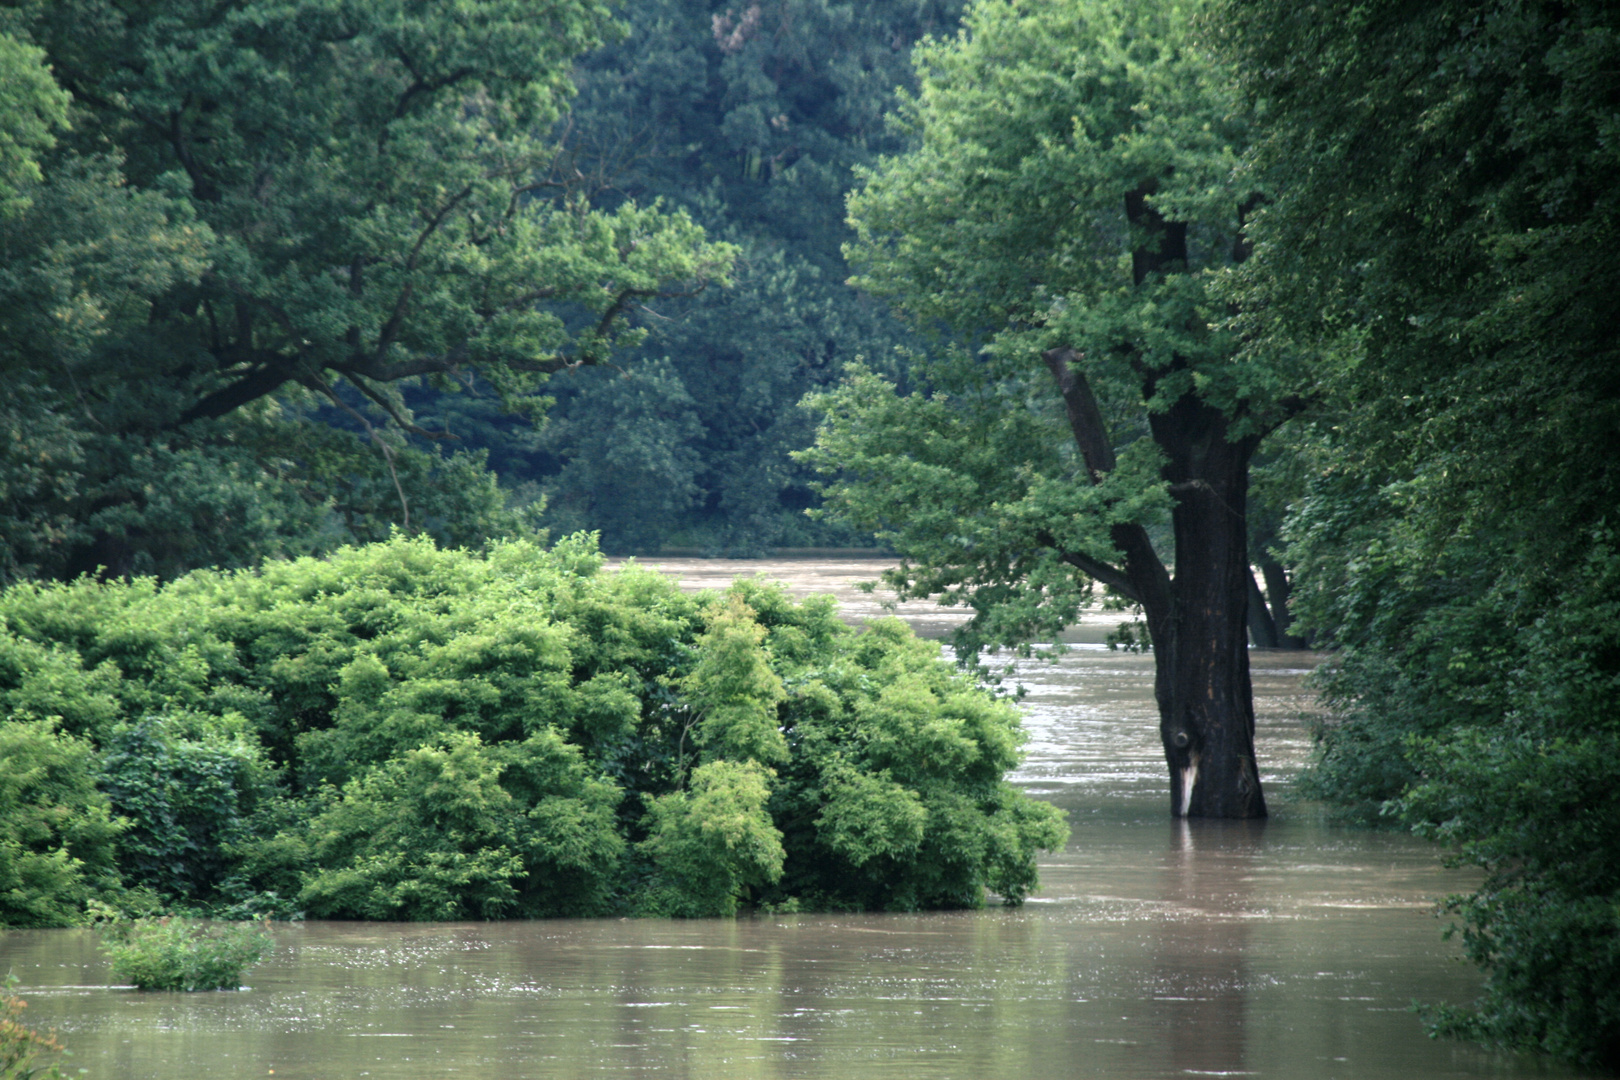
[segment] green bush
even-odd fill
[[[110,816],[107,799],[94,786],[93,747],[85,740],[61,733],[55,720],[8,720],[0,723],[0,925],[35,927],[69,925],[75,921],[88,898],[118,886],[114,862],[115,840],[122,826]]]
[[[1471,1004],[1436,1005],[1427,1011],[1431,1030],[1550,1054],[1588,1066],[1620,1068],[1620,773],[1620,721],[1613,707],[1620,690],[1620,553],[1610,530],[1598,529],[1579,561],[1554,577],[1541,569],[1511,573],[1492,563],[1485,550],[1462,540],[1439,565],[1414,568],[1405,549],[1381,548],[1333,591],[1304,589],[1309,609],[1348,644],[1329,685],[1347,714],[1326,732],[1308,790],[1356,813],[1405,824],[1446,846],[1449,862],[1482,870],[1482,887],[1446,902],[1466,954],[1485,974],[1482,994]]]
[[[114,851],[123,882],[186,914],[301,911],[330,918],[431,919],[605,915],[615,913],[722,914],[747,905],[882,909],[977,906],[990,891],[1016,903],[1035,885],[1035,852],[1063,843],[1061,814],[1004,784],[1022,740],[1017,713],[940,659],[938,648],[892,620],[857,631],[841,622],[829,597],[794,603],[779,587],[744,580],[722,594],[685,594],[663,575],[634,566],[608,573],[591,538],[574,537],[548,550],[520,541],[472,554],[409,538],[233,573],[197,572],[170,583],[27,585],[0,592],[0,694],[54,708],[61,721],[43,737],[78,755],[127,826]],[[68,914],[89,894],[63,893]]]
[[[657,869],[656,883],[642,894],[642,910],[649,914],[692,917],[734,915],[740,896],[775,883],[781,878],[785,855],[780,834],[766,809],[772,773],[756,762],[713,761],[694,770],[689,788],[647,800],[650,833],[641,848]]]
[[[238,988],[244,971],[261,961],[274,945],[266,923],[216,923],[177,917],[125,919],[116,917],[99,924],[102,951],[110,958],[113,978],[143,990],[199,991]]]
[[[258,741],[246,731],[246,722],[238,714],[173,713],[117,725],[102,742],[103,758],[98,785],[110,799],[112,811],[129,824],[118,840],[118,862],[126,886],[147,889],[181,904],[207,903],[229,892],[230,875],[237,865],[232,846],[249,838],[258,801],[273,795],[271,774]]]

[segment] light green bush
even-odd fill
[[[115,917],[100,922],[101,948],[110,959],[113,978],[145,990],[200,991],[238,988],[244,971],[261,961],[273,948],[273,940],[268,932],[268,923],[216,923],[177,917],[124,919]]]
[[[94,788],[93,750],[88,741],[61,733],[55,720],[8,720],[0,723],[0,925],[37,927],[73,924],[88,898],[117,885],[113,845],[122,825],[110,816],[106,797]]]
[[[328,918],[449,919],[642,913],[725,914],[742,905],[907,909],[980,905],[988,890],[1016,903],[1035,884],[1035,851],[1062,843],[1061,815],[1004,784],[1021,744],[1018,717],[895,620],[857,631],[841,622],[829,597],[795,603],[777,587],[745,580],[722,594],[685,594],[663,575],[633,566],[609,573],[590,538],[572,537],[548,549],[520,541],[472,554],[409,538],[233,573],[197,572],[170,583],[31,585],[0,592],[0,626],[15,646],[0,659],[0,691],[61,710],[59,726],[31,731],[96,775],[128,825],[116,852],[126,886],[152,892],[177,912],[303,912]],[[90,892],[62,891],[56,917],[69,917]]]

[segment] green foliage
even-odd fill
[[[252,923],[224,924],[172,917],[127,919],[114,915],[99,922],[100,948],[109,957],[113,977],[143,990],[202,991],[239,988],[244,971],[260,962],[274,947],[266,924]]]
[[[777,727],[778,706],[786,698],[781,678],[770,669],[769,656],[761,646],[766,634],[739,596],[733,596],[728,607],[711,612],[706,630],[698,639],[699,659],[679,685],[689,703],[702,714],[693,731],[693,741],[705,750],[705,756],[778,764],[788,759],[788,747]]]
[[[775,883],[782,877],[785,857],[781,835],[766,808],[772,774],[758,763],[717,760],[700,766],[692,772],[689,788],[648,799],[649,836],[639,847],[657,869],[658,879],[643,901],[649,914],[691,917],[728,916],[736,912],[739,896]]]
[[[1021,734],[1015,707],[979,692],[968,678],[941,665],[932,644],[915,639],[897,619],[874,624],[854,641],[842,662],[816,664],[788,677],[790,723],[783,726],[793,752],[772,797],[790,855],[780,892],[812,906],[901,909],[979,906],[986,888],[1017,904],[1034,886],[1034,852],[1060,847],[1068,835],[1060,811],[1019,794],[1001,779],[1017,760]]]
[[[503,475],[542,481],[548,497],[547,524],[559,532],[598,529],[609,552],[649,551],[667,543],[749,556],[771,546],[870,544],[857,530],[803,517],[802,510],[816,503],[810,469],[787,456],[813,441],[813,423],[792,407],[804,394],[835,381],[844,364],[862,355],[884,371],[894,367],[893,348],[908,337],[887,312],[850,288],[840,246],[851,235],[843,219],[854,167],[903,148],[908,138],[883,124],[897,88],[913,82],[908,53],[923,34],[951,31],[963,6],[959,0],[876,0],[860,4],[813,0],[719,8],[709,0],[648,0],[625,9],[627,37],[583,58],[565,135],[578,186],[608,200],[625,196],[684,207],[711,232],[741,247],[734,287],[657,305],[639,363],[621,375],[603,370],[552,381],[555,420],[532,450],[500,459]]]
[[[0,33],[0,192],[0,217],[8,216],[28,206],[28,188],[43,179],[37,158],[55,144],[54,133],[66,124],[69,96],[56,84],[43,62],[43,52],[5,33]]]
[[[94,752],[88,741],[61,733],[55,720],[12,719],[0,722],[0,926],[66,926],[76,922],[86,900],[118,884],[114,863],[115,843],[123,825],[110,815],[107,797],[95,789]]]
[[[312,871],[298,899],[313,915],[417,920],[601,913],[605,908],[622,845],[612,814],[621,794],[614,785],[590,780],[577,750],[547,731],[498,752],[483,746],[476,733],[442,734],[443,748],[427,745],[398,754],[345,785],[340,799],[310,822]],[[521,797],[514,797],[500,781],[505,771],[521,774]]]
[[[1208,23],[1234,57],[1268,124],[1249,167],[1274,198],[1254,221],[1255,255],[1229,283],[1249,351],[1295,350],[1315,358],[1326,405],[1313,476],[1285,528],[1303,616],[1339,654],[1325,685],[1340,717],[1326,729],[1311,784],[1341,806],[1411,824],[1487,874],[1482,889],[1451,902],[1468,955],[1485,970],[1486,990],[1472,1008],[1437,1010],[1437,1028],[1611,1068],[1620,1067],[1620,1011],[1613,994],[1617,902],[1613,693],[1620,688],[1619,583],[1612,530],[1620,408],[1613,300],[1620,290],[1616,122],[1620,85],[1620,11],[1605,3],[1285,3],[1227,0]]]
[[[148,889],[179,905],[203,904],[220,899],[229,888],[233,845],[249,839],[259,801],[273,797],[273,781],[263,751],[240,715],[228,713],[219,718],[201,714],[144,717],[132,724],[120,724],[101,741],[103,759],[97,787],[109,797],[113,812],[128,823],[117,844],[119,867],[126,886]]]
[[[958,652],[1054,639],[1090,599],[1095,579],[1152,608],[1172,581],[1157,565],[1218,550],[1202,525],[1177,525],[1184,548],[1172,551],[1167,525],[1202,492],[1246,484],[1245,455],[1293,410],[1304,373],[1288,355],[1247,356],[1223,327],[1227,312],[1212,290],[1242,252],[1243,211],[1254,191],[1234,167],[1253,133],[1228,74],[1193,33],[1194,6],[1061,0],[996,2],[974,4],[958,36],[928,41],[914,50],[919,89],[903,97],[897,121],[916,146],[857,172],[864,183],[849,199],[855,283],[890,302],[938,345],[934,355],[911,363],[909,390],[875,372],[853,367],[840,388],[806,399],[824,417],[815,448],[800,456],[831,478],[825,490],[828,513],[878,536],[905,557],[888,581],[904,596],[941,596],[974,612],[957,637]],[[1229,476],[1199,471],[1228,455],[1241,463]]]
[[[943,324],[972,339],[989,338],[1011,353],[1056,340],[1106,351],[1116,335],[1134,341],[1146,326],[1159,331],[1145,346],[1163,363],[1171,349],[1208,359],[1205,379],[1216,381],[1229,401],[1254,393],[1245,384],[1264,373],[1231,365],[1225,340],[1179,341],[1175,322],[1153,308],[1190,308],[1202,304],[1203,274],[1169,277],[1150,290],[1124,290],[1120,265],[1132,248],[1123,195],[1145,181],[1158,181],[1150,203],[1169,219],[1196,222],[1203,231],[1189,255],[1199,269],[1225,265],[1238,227],[1238,208],[1247,195],[1231,172],[1248,134],[1248,122],[1222,72],[1191,37],[1188,11],[1171,5],[1116,5],[1069,0],[1022,4],[999,0],[974,6],[959,37],[929,42],[913,52],[921,88],[903,101],[899,122],[918,139],[917,149],[862,172],[864,186],[849,202],[857,242],[852,249],[864,288],[891,299],[924,325]]]
[[[399,536],[384,543],[238,572],[197,571],[171,582],[25,584],[0,592],[0,702],[26,702],[56,719],[18,726],[35,752],[74,756],[105,824],[107,796],[128,830],[98,850],[98,867],[174,909],[402,920],[653,913],[713,916],[746,904],[909,908],[979,904],[987,888],[1015,902],[1035,883],[1035,852],[1063,842],[1059,813],[1013,792],[1001,778],[1018,761],[1018,719],[896,623],[854,633],[824,597],[797,605],[774,586],[742,581],[723,596],[683,594],[664,576],[633,566],[608,574],[591,540],[575,536],[546,551],[528,542],[500,543],[481,555]],[[64,878],[46,898],[67,919],[93,892]]]
[[[412,417],[399,388],[429,380],[442,393],[478,388],[509,410],[533,415],[550,372],[603,362],[645,336],[630,320],[639,302],[724,281],[736,248],[709,240],[688,214],[626,201],[604,209],[549,185],[559,147],[548,134],[567,104],[573,60],[616,33],[606,3],[577,0],[537,7],[517,0],[472,0],[447,8],[407,3],[241,0],[201,7],[178,0],[121,10],[93,0],[10,4],[0,14],[7,73],[7,170],[31,181],[27,206],[0,219],[6,270],[0,277],[0,370],[18,391],[1,414],[0,493],[8,521],[5,578],[106,571],[173,576],[195,565],[241,565],[385,536],[393,524],[455,543],[532,530],[532,516],[513,512],[477,452],[441,451]],[[71,126],[50,149],[49,129],[66,101],[50,75],[72,89]]]
[[[62,1080],[59,1062],[44,1066],[36,1064],[42,1054],[64,1054],[65,1050],[52,1033],[43,1035],[23,1024],[20,1018],[27,1003],[15,995],[16,975],[8,973],[0,990],[0,1080]]]

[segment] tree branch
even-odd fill
[[[181,426],[197,420],[218,418],[273,392],[286,383],[295,379],[294,360],[274,353],[263,356],[255,368],[234,382],[205,396],[182,414],[178,422]]]
[[[357,389],[380,408],[403,430],[422,437],[435,440],[459,438],[448,432],[435,432],[424,429],[406,419],[397,409],[394,404],[368,384],[362,376],[350,373],[349,380]]]
[[[1086,463],[1093,484],[1099,484],[1104,474],[1112,471],[1117,463],[1097,401],[1084,374],[1072,364],[1081,357],[1071,348],[1066,346],[1048,350],[1041,354],[1056,382],[1064,401],[1072,435]]]
[[[1043,530],[1036,535],[1037,542],[1058,552],[1060,559],[1136,603],[1142,603],[1142,597],[1123,570],[1082,553],[1065,551],[1060,548],[1050,533]]]
[[[1145,529],[1139,524],[1122,523],[1112,526],[1110,534],[1115,547],[1125,556],[1122,570],[1080,554],[1063,551],[1051,542],[1065,561],[1157,614],[1171,609],[1170,575],[1154,550]],[[1087,380],[1076,365],[1081,356],[1066,346],[1048,350],[1042,354],[1064,400],[1072,435],[1086,463],[1091,483],[1096,486],[1117,464],[1100,408]]]

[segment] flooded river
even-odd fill
[[[87,931],[14,931],[0,935],[0,966],[21,978],[31,1024],[55,1028],[91,1079],[273,1077],[280,1079],[478,1077],[567,1079],[594,1077],[1063,1080],[1191,1077],[1360,1078],[1569,1077],[1580,1075],[1525,1058],[1425,1038],[1411,1001],[1468,1001],[1479,985],[1431,913],[1435,896],[1469,887],[1469,877],[1439,867],[1434,849],[1409,837],[1338,829],[1288,798],[1289,783],[1308,748],[1299,680],[1313,659],[1308,654],[1255,652],[1258,748],[1274,816],[1260,823],[1171,821],[1151,695],[1151,658],[1108,652],[1100,643],[1109,621],[1099,616],[1075,628],[1073,650],[1058,662],[1021,664],[1029,753],[1014,781],[1068,810],[1074,834],[1067,849],[1042,861],[1043,888],[1021,909],[927,915],[796,915],[717,921],[604,920],[413,925],[315,922],[278,927],[276,955],[250,973],[246,992],[181,995],[116,991]],[[857,615],[876,613],[879,600],[851,589],[883,564],[864,560],[767,563],[673,560],[663,568],[695,588],[763,570],[801,592],[836,591]],[[956,614],[914,603],[899,612],[926,634],[946,633]]]

